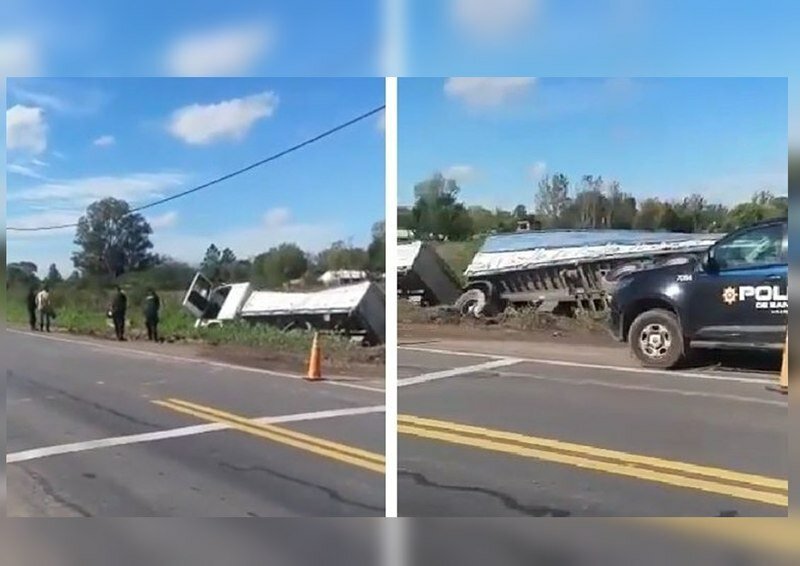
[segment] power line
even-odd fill
[[[340,124],[315,136],[254,163],[205,183],[175,194],[132,209],[127,214],[131,214],[157,206],[205,189],[287,155],[332,135],[384,110],[386,105],[381,105],[350,120]],[[34,227],[7,227],[6,231],[28,232],[45,231],[77,227],[78,222],[68,224]]]

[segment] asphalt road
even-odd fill
[[[84,566],[163,564],[174,566],[210,564],[278,564],[282,566],[437,566],[448,563],[463,566],[529,566],[536,563],[557,566],[616,566],[627,564],[654,566],[764,566],[796,564],[800,551],[795,525],[784,519],[581,520],[557,521],[550,519],[419,519],[387,522],[377,519],[302,519],[298,520],[252,519],[176,521],[153,519],[120,519],[112,521],[8,521],[0,535],[4,564],[74,564]]]
[[[399,350],[399,454],[398,501],[400,516],[786,516],[788,509],[788,399],[765,389],[777,376],[712,367],[679,372],[643,371],[622,349],[582,347],[578,345],[477,341],[416,343],[411,340]]]
[[[138,350],[134,345],[11,332],[5,335],[2,355],[7,361],[7,430],[8,514],[14,516],[194,517],[313,516],[384,516],[384,399],[382,379],[310,383],[292,376],[171,356],[168,344],[161,353]]]

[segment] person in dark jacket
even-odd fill
[[[120,286],[116,286],[116,291],[111,303],[110,314],[114,325],[115,333],[117,340],[121,341],[125,341],[125,323],[127,308],[127,296]]]
[[[29,323],[32,331],[36,331],[37,327],[37,302],[36,298],[37,294],[37,290],[35,286],[31,286],[27,295],[26,300],[26,304],[28,312],[29,318]]]
[[[144,303],[144,315],[148,338],[151,341],[158,342],[158,329],[160,305],[160,299],[153,288],[149,288]]]

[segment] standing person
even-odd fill
[[[36,286],[32,285],[29,289],[26,299],[26,304],[28,312],[29,317],[29,321],[30,327],[32,331],[36,331],[37,327],[37,298],[36,300],[37,295]]]
[[[116,337],[118,341],[125,341],[125,323],[127,307],[127,296],[120,286],[118,284],[115,288],[115,294],[112,300],[110,311],[114,326]]]
[[[39,330],[50,332],[51,314],[52,313],[49,289],[48,285],[44,285],[43,287],[36,296],[36,309],[39,319]]]
[[[158,342],[158,328],[160,305],[160,299],[153,288],[149,288],[145,297],[144,310],[144,314],[148,337],[150,341]]]

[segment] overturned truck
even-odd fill
[[[197,319],[196,327],[221,325],[228,321],[239,320],[254,324],[265,324],[284,330],[300,329],[333,332],[360,339],[367,345],[377,345],[385,342],[385,295],[381,288],[369,281],[312,292],[285,292],[254,290],[250,282],[214,285],[201,273],[196,273],[183,301],[183,307]]]
[[[449,267],[436,252],[430,243],[417,241],[397,245],[397,255],[398,296],[418,303],[423,306],[451,305],[457,300],[462,291],[459,280]]]
[[[683,234],[620,230],[553,230],[489,236],[464,272],[468,283],[453,305],[462,315],[491,316],[509,307],[533,307],[540,311],[569,316],[579,312],[601,312],[606,310],[616,282],[626,273],[658,265],[688,262],[691,257],[705,252],[723,234]]]

